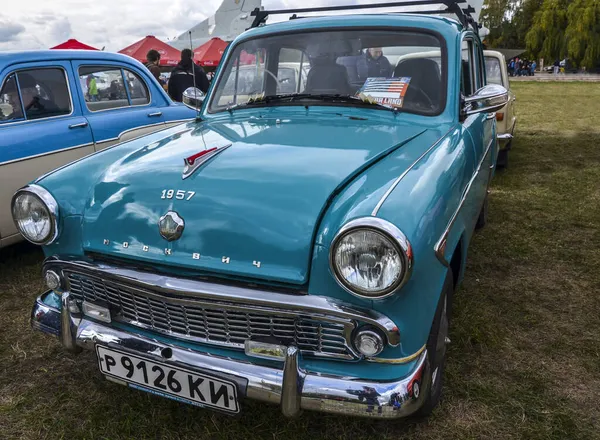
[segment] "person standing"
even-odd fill
[[[152,49],[148,51],[148,52],[146,57],[147,61],[145,65],[151,73],[162,85],[163,83],[160,77],[160,66],[159,68],[160,60],[160,54],[156,49]]]
[[[206,74],[203,69],[195,64],[192,59],[192,51],[189,49],[183,49],[181,52],[181,60],[171,73],[168,84],[168,94],[174,101],[181,102],[183,93],[188,87],[195,87],[206,93],[208,90],[210,84]],[[195,85],[194,82],[194,75],[195,77]]]
[[[358,78],[361,80],[365,80],[370,77],[384,77],[389,78],[393,74],[391,65],[388,59],[383,54],[382,47],[377,47],[373,48],[368,48],[363,57],[360,57],[357,63],[357,68]]]
[[[98,93],[97,82],[95,77],[93,74],[89,74],[87,79],[88,93],[90,102],[97,102],[98,100]]]
[[[515,60],[514,58],[510,60],[509,67],[509,74],[511,77],[514,76],[515,64]]]
[[[537,65],[536,61],[534,59],[531,63],[530,68],[530,76],[535,76],[535,72]]]
[[[560,61],[557,59],[556,59],[553,65],[553,72],[555,76],[557,76],[559,72],[560,65]]]

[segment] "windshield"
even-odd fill
[[[237,45],[228,59],[211,97],[209,112],[225,111],[247,106],[290,105],[345,105],[358,106],[369,105],[382,110],[398,110],[428,115],[436,115],[442,111],[445,103],[445,76],[447,71],[440,41],[437,37],[424,32],[390,31],[353,29],[340,31],[307,32],[274,35],[247,41]]]
[[[492,57],[485,57],[486,72],[487,82],[490,84],[494,84],[503,85],[502,81],[502,77],[500,63],[498,58]]]

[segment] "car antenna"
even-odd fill
[[[194,53],[192,39],[192,34],[191,29],[189,32],[188,30],[189,38],[191,55],[192,67],[193,84],[194,90],[194,96],[197,102],[198,99],[197,92],[195,77],[195,70]],[[200,111],[200,110],[197,105],[195,106],[196,112],[196,121],[201,120]]]

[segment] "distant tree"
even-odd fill
[[[525,38],[532,25],[535,14],[541,7],[544,0],[486,0],[483,7],[480,19],[490,32],[486,39],[489,46],[497,48],[526,48]]]
[[[573,65],[580,67],[585,67],[588,69],[597,67],[600,63],[600,1],[596,0],[572,0],[572,2],[568,7],[567,13],[568,25],[565,32],[565,36],[567,40],[567,53]]]
[[[526,36],[526,44],[528,52],[537,58],[544,58],[549,62],[556,59],[561,59],[567,55],[567,45],[565,34],[568,22],[567,12],[569,4],[572,0],[544,0],[540,9],[535,13],[531,27]]]

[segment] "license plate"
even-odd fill
[[[100,371],[107,376],[126,382],[128,386],[158,395],[198,406],[207,407],[230,413],[239,413],[239,406],[237,396],[237,387],[235,383],[185,369],[156,362],[124,352],[97,345],[96,348]]]

